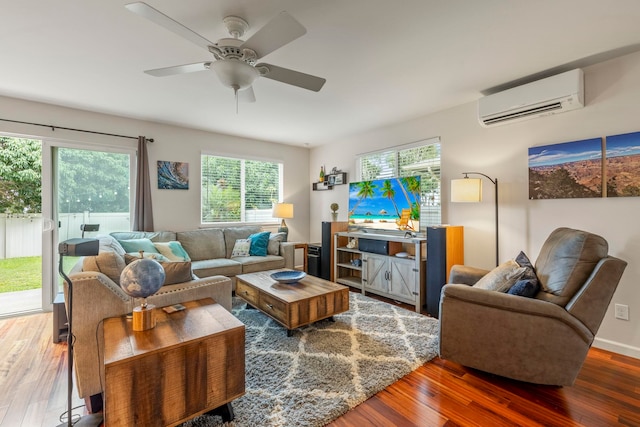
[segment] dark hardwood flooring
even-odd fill
[[[574,387],[550,387],[522,383],[491,375],[436,358],[387,388],[332,423],[330,427],[404,426],[640,426],[640,360],[592,348]],[[66,410],[66,344],[52,344],[52,313],[44,313],[0,320],[0,427],[51,427],[60,424],[59,416]],[[74,391],[74,406],[83,404]]]

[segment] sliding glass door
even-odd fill
[[[43,187],[43,210],[50,219],[51,226],[47,235],[43,252],[43,283],[51,283],[49,292],[43,292],[43,303],[50,304],[57,293],[62,292],[62,281],[58,273],[60,259],[58,252],[59,243],[76,238],[91,238],[115,231],[130,230],[135,168],[135,149],[126,150],[104,147],[58,143],[46,141],[44,145],[43,173],[51,177]],[[63,269],[67,274],[77,262],[79,258],[64,256],[63,261]]]
[[[41,140],[22,138],[6,135],[0,135],[0,317],[40,310],[42,306],[42,272],[41,265],[43,223],[41,205]]]

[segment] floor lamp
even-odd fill
[[[72,396],[73,382],[72,378],[73,362],[73,345],[74,339],[72,329],[73,286],[72,282],[63,271],[63,256],[93,256],[98,255],[99,249],[99,240],[95,239],[74,238],[65,241],[59,244],[59,272],[66,282],[68,286],[67,295],[67,318],[68,322],[67,345],[68,365],[67,388],[67,422],[59,425],[57,427],[101,426],[103,419],[102,414],[93,414],[81,417],[75,422],[72,421]]]
[[[451,202],[482,202],[482,178],[469,178],[468,175],[471,174],[480,175],[488,179],[495,187],[495,230],[496,266],[499,266],[499,238],[498,205],[498,178],[493,179],[483,173],[475,172],[463,172],[464,178],[451,180]]]

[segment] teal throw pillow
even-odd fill
[[[142,238],[138,239],[118,240],[126,253],[136,253],[140,251],[144,251],[146,253],[159,253],[151,240],[147,238]]]
[[[266,232],[261,232],[252,234],[247,238],[251,240],[249,255],[254,256],[267,256],[267,251],[270,233],[269,231],[264,231]]]
[[[187,261],[191,261],[189,256],[179,241],[170,241],[168,242],[154,242],[155,248],[170,261],[178,262]]]

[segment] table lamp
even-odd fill
[[[285,219],[293,218],[294,209],[293,204],[287,203],[278,203],[273,206],[273,211],[272,216],[275,218],[281,218],[282,220],[280,227],[278,228],[278,232],[285,232],[285,237],[284,241],[287,241],[288,235],[288,228],[286,224]]]

